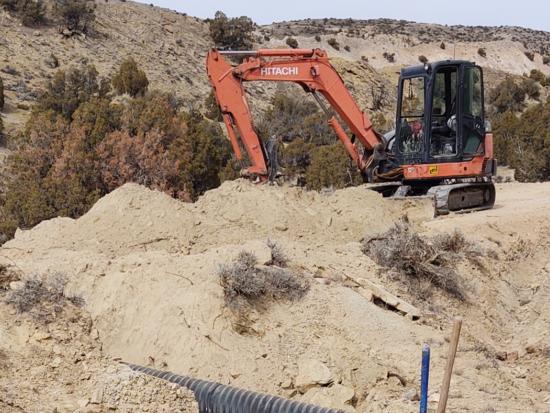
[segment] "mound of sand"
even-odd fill
[[[366,232],[375,233],[386,230],[397,218],[408,212],[419,219],[429,217],[434,214],[430,201],[408,201],[406,206],[399,202],[391,203],[384,201],[380,195],[363,187],[350,188],[325,194],[290,187],[259,186],[243,180],[225,182],[220,188],[208,192],[194,204],[181,203],[160,192],[152,191],[136,184],[127,184],[103,198],[85,215],[77,220],[62,218],[43,222],[30,231],[19,231],[11,245],[32,245],[38,247],[88,250],[103,253],[119,254],[142,249],[188,253],[202,252],[212,247],[241,242],[242,240],[272,237],[302,240],[309,243],[333,244],[361,238]]]
[[[133,363],[152,366],[191,376],[336,407],[369,412],[395,411],[410,412],[418,411],[413,389],[418,387],[418,356],[422,342],[430,342],[433,354],[433,384],[441,381],[447,344],[440,329],[449,314],[463,311],[481,319],[486,311],[498,312],[499,318],[517,307],[497,301],[490,305],[497,284],[468,267],[469,281],[489,306],[478,310],[452,301],[439,300],[422,308],[427,315],[418,323],[368,300],[347,280],[360,277],[382,285],[396,295],[410,301],[405,292],[361,252],[360,238],[383,231],[406,213],[418,227],[434,212],[429,201],[410,200],[397,202],[387,200],[361,186],[323,194],[298,189],[254,185],[245,181],[234,181],[208,193],[194,204],[183,204],[162,194],[136,185],[126,185],[100,200],[87,214],[77,220],[62,218],[47,221],[28,231],[21,231],[0,251],[25,274],[66,274],[69,278],[68,293],[82,295],[104,353]],[[304,298],[292,303],[278,302],[250,315],[254,326],[246,336],[233,330],[232,315],[227,311],[217,273],[219,265],[228,263],[242,250],[254,252],[263,264],[270,259],[267,237],[278,242],[289,257],[292,270],[311,279],[312,287]],[[527,385],[509,386],[513,371],[504,374],[498,365],[490,364],[479,350],[462,350],[458,364],[461,375],[453,379],[460,392],[451,393],[456,409],[474,405],[480,410],[503,404],[500,392],[488,394],[483,390],[498,387],[514,394],[518,407]],[[464,338],[471,349],[480,348],[478,336],[493,318],[487,316],[487,323],[471,329],[472,334]],[[432,400],[437,400],[437,390],[432,391]]]

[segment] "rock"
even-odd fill
[[[409,389],[404,393],[403,398],[408,401],[419,401],[420,399],[417,389],[412,388],[410,389]]]
[[[54,369],[59,367],[62,363],[62,359],[59,357],[55,357],[50,364],[50,367],[54,368]]]
[[[88,406],[89,402],[89,399],[87,398],[82,399],[78,400],[78,406],[82,408]]]
[[[9,283],[9,285],[10,289],[15,291],[16,290],[21,290],[24,288],[25,284],[23,281],[13,281]]]
[[[41,36],[41,33],[38,31],[34,31],[33,34],[36,38],[37,37]]]
[[[93,404],[98,404],[102,403],[103,399],[103,388],[97,388],[93,393],[90,399],[90,403]]]
[[[99,331],[95,328],[93,328],[90,332],[90,337],[94,340],[98,340],[99,338]]]
[[[271,250],[264,241],[250,241],[243,245],[242,250],[254,254],[257,259],[257,265],[266,265],[270,263],[272,259]],[[236,259],[237,254],[235,254]]]
[[[507,357],[507,353],[504,351],[497,351],[495,354],[496,358],[501,361],[505,361]]]
[[[295,380],[295,386],[301,391],[305,391],[310,388],[320,385],[327,385],[334,381],[332,374],[327,366],[318,360],[306,358],[303,358],[298,361],[298,374]]]
[[[312,404],[328,408],[343,409],[349,411],[354,411],[352,408],[352,402],[355,396],[355,391],[351,388],[338,384],[336,384],[330,387],[312,388],[300,398],[301,401]]]
[[[506,361],[517,361],[519,357],[519,355],[517,351],[513,351],[515,352],[511,352],[507,353]]]
[[[59,67],[59,62],[56,56],[52,54],[50,54],[44,61],[47,66],[53,69]]]
[[[51,334],[50,334],[47,332],[42,331],[38,331],[33,334],[32,339],[36,341],[42,341],[47,340],[51,338]]]

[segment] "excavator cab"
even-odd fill
[[[457,162],[470,159],[475,155],[483,154],[485,131],[483,73],[481,68],[473,63],[465,61],[444,61],[402,69],[399,85],[395,141],[393,148],[399,163],[403,165]]]

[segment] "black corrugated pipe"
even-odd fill
[[[193,392],[198,403],[200,413],[344,413],[344,410],[326,408],[269,395],[258,393],[229,386],[218,383],[201,380],[136,365],[128,363],[123,363],[133,370],[171,382],[187,388]]]

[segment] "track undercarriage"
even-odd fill
[[[434,200],[435,215],[445,215],[451,212],[469,212],[490,209],[494,206],[495,200],[495,187],[492,181],[488,180],[487,181],[461,182],[455,182],[432,185],[428,185],[422,181],[416,182],[394,182],[379,184],[372,184],[367,187],[370,189],[379,192],[385,197],[398,198],[411,197],[428,197]]]

